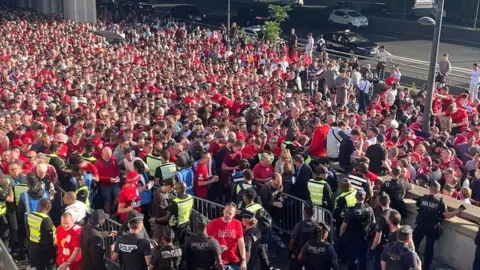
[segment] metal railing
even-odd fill
[[[15,261],[10,254],[6,246],[0,238],[0,270],[19,270],[19,269],[16,264]]]

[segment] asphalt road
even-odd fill
[[[354,30],[374,42],[380,45],[384,45],[389,52],[396,56],[394,61],[400,63],[411,62],[412,65],[428,68],[432,43],[430,38],[420,36],[415,34],[415,29],[405,29],[405,33],[392,33],[370,29],[364,29]],[[288,33],[290,28],[295,28],[299,38],[306,38],[307,32],[312,32],[315,37],[333,31],[344,30],[345,27],[332,27],[327,23],[329,12],[324,6],[316,6],[308,5],[293,11],[288,21],[284,23],[283,28],[284,32]],[[459,40],[442,40],[439,51],[439,55],[446,53],[450,54],[450,59],[456,69],[457,73],[463,73],[466,77],[474,62],[480,62],[480,43],[473,43],[461,41],[459,36]],[[197,0],[185,0],[184,3],[189,2],[195,5],[203,12],[207,15],[209,19],[215,22],[226,22],[227,14],[227,1],[217,0],[203,0],[200,5]],[[232,0],[231,7],[232,18],[237,8],[246,4]]]

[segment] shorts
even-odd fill
[[[439,73],[437,73],[437,75],[435,79],[435,82],[441,83],[445,83],[446,81],[446,75],[443,75]]]
[[[120,188],[118,184],[107,185],[105,184],[100,184],[100,187],[101,193],[105,202],[112,202],[119,196]]]

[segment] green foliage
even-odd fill
[[[265,38],[270,41],[275,41],[280,38],[281,30],[281,23],[289,18],[289,13],[293,8],[289,5],[284,6],[274,5],[269,5],[270,20],[265,21],[264,25],[265,33]]]

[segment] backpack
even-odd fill
[[[39,207],[39,204],[41,199],[34,199],[26,192],[20,194],[21,199],[23,196],[23,200],[25,205],[25,218],[27,218],[27,215],[32,212],[37,212]],[[48,195],[45,191],[43,194],[43,198],[48,198]]]
[[[186,193],[191,195],[195,195],[193,193],[193,178],[194,178],[193,174],[193,170],[190,168],[183,168],[175,173],[175,178],[179,181],[185,183],[187,188]]]
[[[264,235],[268,234],[272,227],[273,222],[272,219],[272,218],[268,212],[262,207],[260,210],[258,210],[255,216],[258,221],[257,226],[261,233]]]

